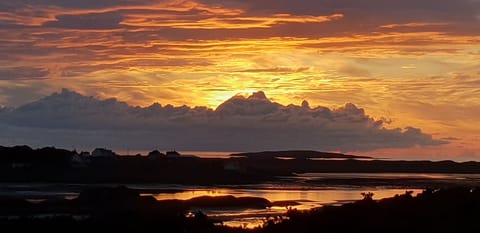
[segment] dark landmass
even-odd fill
[[[35,182],[58,183],[147,183],[170,184],[185,184],[202,185],[254,183],[272,179],[275,174],[262,173],[262,171],[254,168],[243,169],[236,166],[236,161],[232,164],[221,159],[204,159],[188,156],[174,156],[170,157],[166,155],[162,157],[154,156],[119,156],[115,155],[101,156],[83,155],[74,151],[52,148],[32,149],[27,146],[16,146],[14,147],[0,147],[0,182]]]
[[[94,188],[83,191],[78,198],[71,200],[53,200],[35,203],[20,199],[0,199],[0,228],[5,232],[40,231],[59,231],[77,232],[105,230],[127,232],[157,231],[166,232],[249,232],[253,233],[284,232],[329,232],[333,233],[354,232],[480,232],[480,223],[477,216],[480,211],[480,188],[462,187],[439,189],[427,189],[414,197],[411,192],[376,201],[372,193],[363,193],[364,199],[339,206],[327,206],[307,211],[290,210],[283,216],[273,216],[265,219],[263,226],[254,229],[234,228],[222,225],[220,221],[210,218],[201,212],[189,213],[190,206],[218,206],[255,207],[260,208],[271,204],[268,200],[255,198],[215,197],[205,197],[183,201],[178,200],[156,201],[153,197],[141,196],[136,191],[123,187],[114,188]]]
[[[234,153],[230,156],[237,157],[243,157],[259,159],[269,159],[282,158],[305,159],[317,158],[330,159],[371,159],[371,157],[365,156],[345,155],[347,154],[335,153],[323,152],[307,150],[292,150],[288,151],[270,151],[256,152]]]
[[[458,187],[447,189],[428,189],[414,197],[410,192],[390,198],[374,201],[371,193],[365,193],[362,200],[336,207],[330,206],[308,211],[300,211],[292,210],[287,213],[288,219],[271,219],[267,221],[263,228],[257,231],[260,232],[374,232],[479,232],[480,224],[478,220],[478,214],[480,210],[480,188]]]
[[[428,178],[320,178],[304,181],[311,185],[322,186],[326,187],[333,186],[346,186],[377,187],[387,187],[410,188],[419,188],[421,189],[427,187],[444,187],[475,186],[480,186],[480,178],[467,178],[463,179],[447,178],[438,179]]]
[[[201,158],[189,156],[183,156],[175,152],[171,152],[164,154],[158,152],[152,153],[148,156],[119,156],[108,150],[95,150],[100,156],[94,156],[87,153],[82,153],[49,147],[38,149],[33,149],[27,146],[17,146],[13,147],[0,147],[0,182],[87,183],[145,183],[168,184],[201,185],[221,185],[254,184],[269,181],[278,181],[280,177],[293,177],[297,174],[306,173],[457,173],[480,174],[480,162],[426,161],[400,161],[366,160],[360,159],[346,155],[309,151],[294,151],[249,153],[245,156],[226,159],[218,158]],[[322,185],[341,184],[350,185],[360,181],[353,179],[320,179],[309,181],[312,185]],[[373,185],[396,184],[401,184],[400,180],[380,180],[371,179],[360,182]],[[430,184],[421,180],[410,179],[401,181],[423,189]],[[337,160],[310,160],[312,156],[327,158],[342,156],[347,156],[347,159]],[[289,157],[294,155],[296,159],[277,159],[279,155]],[[466,185],[476,181],[469,180]]]

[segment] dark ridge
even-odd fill
[[[319,158],[334,159],[371,159],[371,157],[365,156],[345,155],[347,154],[337,153],[323,152],[308,150],[289,150],[285,151],[271,151],[253,152],[237,153],[231,154],[231,156],[238,157],[261,158],[289,157],[297,159]]]

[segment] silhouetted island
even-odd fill
[[[365,156],[360,156],[350,155],[339,153],[321,152],[317,151],[305,150],[291,150],[287,151],[270,151],[256,152],[234,153],[230,156],[237,157],[243,157],[254,158],[261,159],[259,158],[267,159],[280,158],[280,159],[284,158],[293,159],[372,159],[371,157]]]

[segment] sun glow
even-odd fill
[[[231,90],[233,91],[226,90],[222,90],[212,91],[208,94],[207,95],[206,102],[205,104],[209,107],[214,109],[227,100],[233,96],[239,95],[246,96],[250,95],[250,94],[259,91],[256,89],[242,89],[238,90]]]

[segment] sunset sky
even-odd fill
[[[170,1],[140,0],[17,0],[0,2],[0,105],[7,111],[66,89],[62,96],[92,96],[98,99],[115,98],[132,106],[148,107],[154,103],[192,106],[205,106],[213,110],[236,94],[247,96],[257,92],[251,103],[278,103],[283,112],[289,104],[301,105],[303,100],[307,100],[311,109],[321,106],[336,114],[343,111],[363,109],[362,116],[368,124],[363,132],[370,127],[395,131],[398,127],[408,137],[410,127],[421,130],[420,136],[432,136],[431,140],[424,143],[408,143],[397,146],[388,141],[383,148],[378,141],[356,147],[333,146],[315,147],[315,142],[305,144],[306,149],[323,149],[384,157],[421,158],[443,158],[480,160],[480,27],[480,0],[296,0],[174,0]],[[188,149],[230,149],[222,147],[189,146]],[[25,130],[32,125],[16,122],[14,126]],[[300,110],[296,110],[288,116],[291,120]],[[0,142],[9,143],[4,133]],[[19,128],[9,128],[14,135]],[[263,91],[268,99],[263,98],[259,91]],[[35,124],[34,128],[49,128]],[[259,150],[272,148],[252,147]],[[378,127],[374,121],[382,121]],[[318,130],[325,129],[317,125]]]

